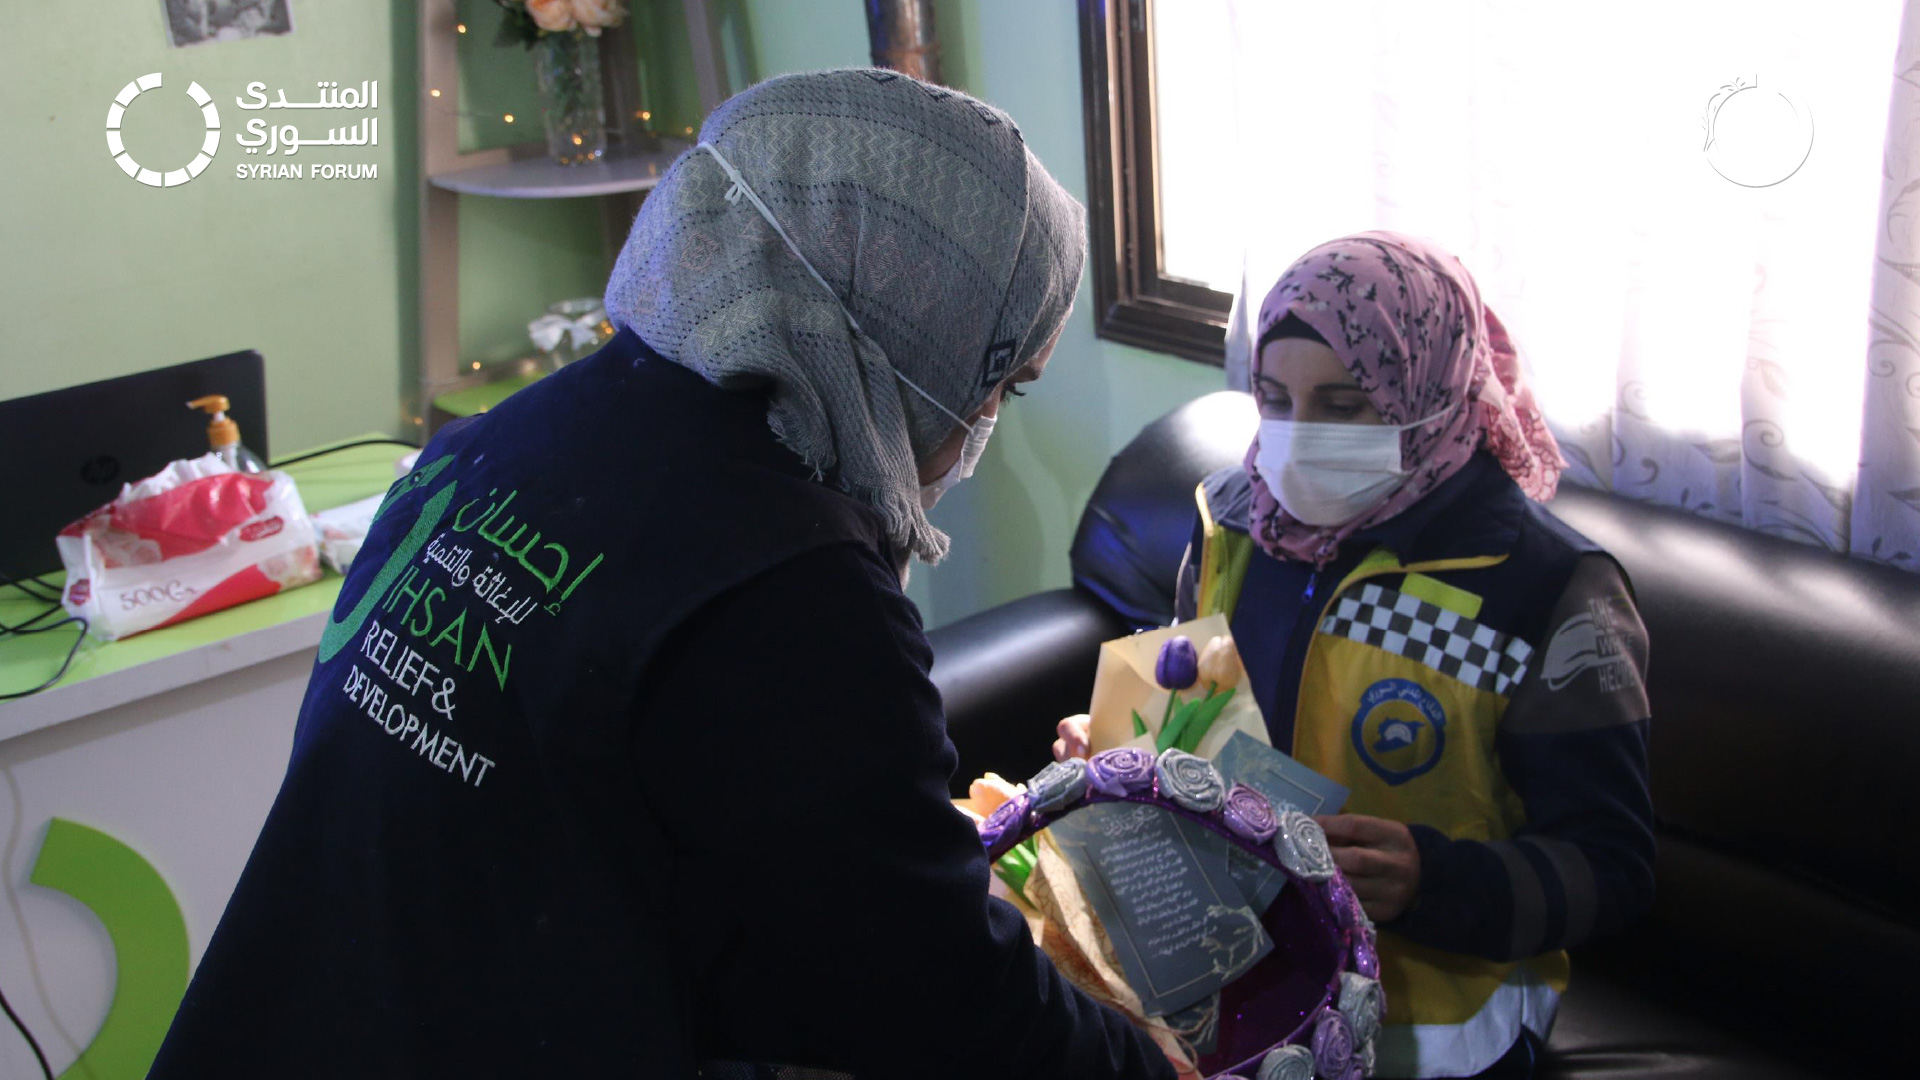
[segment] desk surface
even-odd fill
[[[51,688],[23,698],[0,701],[0,740],[210,678],[316,645],[342,580],[329,571],[316,583],[117,642],[83,641],[66,675]],[[394,463],[407,449],[396,444],[350,448],[287,466],[309,513],[332,508],[384,491],[395,478]],[[23,690],[38,684],[57,670],[73,640],[74,626],[45,633],[0,638],[0,694]],[[0,587],[0,622],[17,625],[47,607],[12,588]]]

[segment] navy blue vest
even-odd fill
[[[714,596],[806,550],[852,541],[885,550],[880,520],[870,509],[818,482],[768,431],[764,396],[720,392],[623,332],[604,350],[515,394],[489,413],[439,433],[411,475],[394,485],[342,588],[301,710],[286,780],[151,1075],[157,1078],[277,1075],[692,1075],[675,952],[682,949],[655,902],[673,882],[673,859],[634,775],[638,744],[630,701],[667,633]]]

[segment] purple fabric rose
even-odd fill
[[[1275,1048],[1262,1059],[1257,1075],[1257,1080],[1313,1080],[1314,1058],[1312,1051],[1306,1046],[1289,1044]]]
[[[1377,1053],[1375,1041],[1368,1040],[1361,1043],[1355,1049],[1353,1069],[1358,1071],[1350,1071],[1349,1076],[1363,1078],[1370,1077],[1375,1073],[1377,1066]]]
[[[1154,768],[1160,794],[1180,806],[1197,813],[1208,813],[1220,807],[1225,799],[1225,785],[1220,774],[1213,764],[1207,759],[1169,747],[1159,755]]]
[[[1367,1042],[1378,1036],[1383,1010],[1382,990],[1377,979],[1352,972],[1341,972],[1337,1008],[1347,1020],[1357,1042]]]
[[[1325,1008],[1318,1016],[1311,1037],[1311,1047],[1317,1071],[1324,1077],[1343,1077],[1352,1063],[1355,1046],[1354,1033],[1344,1016],[1337,1009]]]
[[[1154,775],[1155,757],[1152,752],[1138,747],[1120,747],[1096,753],[1088,762],[1088,780],[1093,788],[1107,795],[1119,797],[1141,792],[1149,788]]]
[[[1227,792],[1222,809],[1224,824],[1237,835],[1254,843],[1263,843],[1272,838],[1278,830],[1278,820],[1269,801],[1263,794],[1243,783],[1235,782]]]
[[[1290,809],[1280,814],[1278,830],[1273,842],[1276,853],[1283,866],[1295,877],[1310,882],[1322,882],[1334,877],[1336,869],[1324,831],[1314,819],[1299,811]]]
[[[1199,656],[1193,642],[1187,637],[1183,635],[1170,638],[1160,647],[1155,666],[1155,680],[1162,688],[1172,691],[1184,690],[1193,686],[1198,679]]]
[[[1028,794],[1022,793],[1004,803],[993,811],[977,828],[983,846],[990,852],[998,846],[1003,838],[1019,832],[1026,818],[1029,807]]]
[[[1088,785],[1088,764],[1084,759],[1070,758],[1066,760],[1050,763],[1027,782],[1027,795],[1033,810],[1051,813],[1077,802],[1086,792]]]

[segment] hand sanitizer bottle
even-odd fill
[[[265,473],[268,467],[259,457],[241,443],[238,424],[226,416],[231,404],[226,396],[209,395],[188,402],[187,407],[204,410],[211,418],[207,432],[210,448],[227,464],[242,473]]]

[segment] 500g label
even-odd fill
[[[197,595],[195,590],[177,579],[163,584],[158,584],[121,592],[119,598],[123,610],[131,610],[154,603],[180,603]]]

